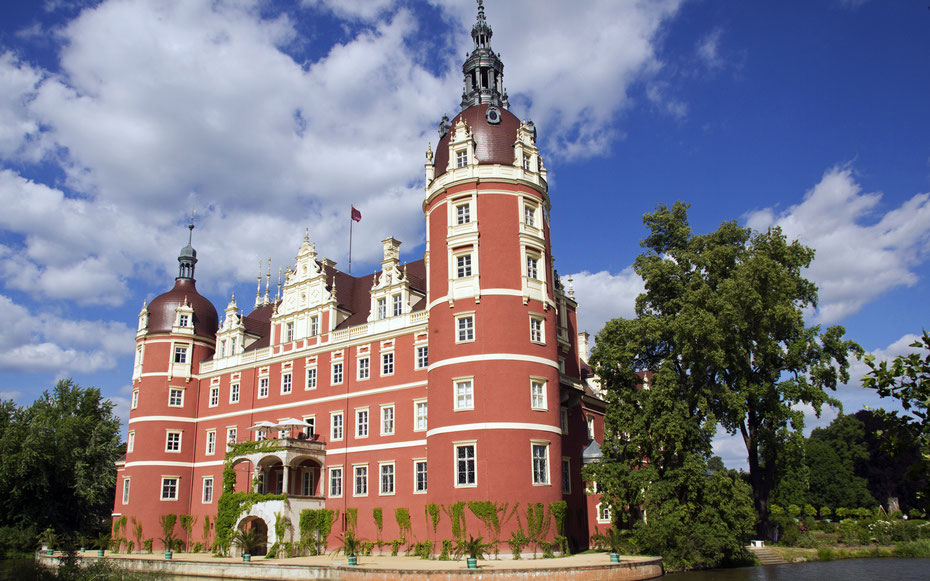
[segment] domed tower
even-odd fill
[[[490,45],[492,33],[479,0],[477,21],[471,32],[475,47],[463,66],[464,90],[460,111],[451,121],[443,117],[435,157],[427,151],[425,213],[426,217],[429,327],[429,398],[427,442],[430,501],[438,503],[475,500],[507,500],[508,491],[520,490],[520,503],[561,501],[560,357],[549,227],[549,202],[546,172],[536,146],[536,130],[531,122],[521,122],[510,110],[503,84],[503,64]]]
[[[199,391],[199,363],[210,358],[214,351],[218,320],[217,312],[211,302],[196,291],[194,273],[197,257],[190,240],[178,256],[179,272],[173,288],[144,305],[139,315],[128,433],[126,459],[118,474],[115,514],[134,518],[142,524],[144,537],[160,537],[158,517],[164,514],[191,513],[191,495],[200,492],[192,480],[196,438],[194,429]]]

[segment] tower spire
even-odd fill
[[[181,251],[178,257],[179,267],[179,273],[177,279],[185,279],[194,280],[194,271],[197,260],[197,254],[192,245],[192,234],[194,227],[194,214],[192,210],[191,218],[188,225],[189,233],[189,242]]]
[[[478,10],[477,19],[471,32],[475,47],[463,65],[464,87],[461,105],[462,110],[475,105],[487,104],[507,109],[509,105],[506,93],[503,87],[503,64],[498,55],[493,52],[490,45],[492,30],[486,19],[484,11],[483,0],[478,0]]]

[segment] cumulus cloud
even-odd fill
[[[103,369],[109,369],[115,366],[117,357],[132,352],[134,331],[124,324],[101,321],[71,320],[46,312],[36,312],[16,303],[7,296],[0,295],[0,320],[7,322],[4,332],[0,337],[0,371],[52,372],[62,375],[69,375],[75,372],[88,373]]]
[[[635,317],[635,298],[644,291],[642,279],[633,271],[631,266],[615,274],[605,271],[594,273],[586,271],[571,275],[576,299],[579,303],[578,312],[578,331],[587,331],[594,337],[608,320],[619,317],[630,318]],[[568,276],[562,276],[562,282],[565,287],[569,287]]]
[[[34,98],[35,89],[42,77],[40,72],[17,60],[11,52],[0,53],[0,156],[12,157],[23,154],[28,142],[36,138],[39,131],[39,124],[28,114],[28,103]]]
[[[701,62],[710,70],[715,70],[723,67],[724,61],[720,53],[720,42],[722,34],[722,29],[716,28],[700,39],[696,48],[696,52]]]
[[[831,323],[857,312],[866,304],[892,288],[912,285],[918,280],[911,268],[925,259],[930,241],[930,193],[917,194],[898,207],[883,212],[880,193],[863,193],[849,167],[834,167],[826,172],[818,184],[806,193],[802,202],[781,212],[768,208],[752,212],[747,217],[747,225],[758,230],[779,225],[789,239],[796,239],[816,250],[816,257],[806,274],[819,285],[819,304],[815,317],[820,322]]]

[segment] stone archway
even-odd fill
[[[251,555],[259,556],[267,554],[269,543],[268,533],[269,527],[263,518],[253,515],[248,515],[241,518],[234,529],[238,532],[244,532],[250,530],[256,531],[261,540],[258,547],[252,550]],[[237,547],[237,552],[240,556],[244,552],[241,548]]]

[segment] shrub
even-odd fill
[[[919,509],[913,508],[908,511],[908,514],[909,518],[913,519],[917,519],[922,518],[923,514]]]
[[[896,545],[893,551],[893,555],[896,557],[909,558],[926,558],[930,557],[930,540],[926,539],[922,539]]]
[[[820,510],[820,517],[823,519],[828,519],[832,514],[832,512],[829,506],[823,506]]]
[[[513,559],[520,559],[522,550],[529,542],[529,538],[524,534],[522,529],[517,530],[512,532],[511,537],[508,541],[511,551]]]
[[[450,560],[453,549],[453,543],[450,539],[446,539],[442,541],[442,546],[441,553],[438,560]]]
[[[821,561],[831,561],[836,558],[836,554],[833,548],[829,546],[820,546],[817,551],[818,557]]]

